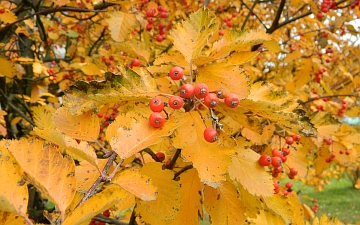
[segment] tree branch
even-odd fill
[[[267,33],[271,34],[272,33],[276,30],[278,29],[279,21],[284,7],[286,2],[286,0],[281,0],[280,4],[273,22],[271,26],[267,31]]]
[[[33,17],[33,16],[40,15],[46,15],[51,13],[64,11],[75,12],[92,12],[96,13],[101,12],[106,12],[106,10],[96,10],[79,8],[71,7],[58,7],[56,8],[51,8],[36,12],[30,15],[24,17],[6,25],[0,29],[0,33],[4,30],[5,30],[15,24],[23,21]]]

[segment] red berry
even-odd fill
[[[290,149],[288,148],[282,148],[282,152],[283,156],[286,156],[290,154]]]
[[[184,73],[184,71],[181,67],[177,66],[176,66],[172,68],[169,73],[170,78],[174,80],[179,80],[183,77]]]
[[[163,100],[157,97],[155,97],[151,99],[150,102],[150,109],[154,112],[161,112],[163,110],[164,106],[164,102],[162,101]]]
[[[104,117],[103,116],[103,113],[100,113],[100,112],[96,115],[100,118]]]
[[[210,108],[214,108],[218,105],[219,101],[219,99],[216,94],[212,93],[209,93],[209,94],[205,96],[204,100],[204,104],[208,107]]]
[[[206,128],[204,131],[204,138],[207,142],[212,143],[216,141],[217,139],[217,133],[215,129],[211,128]]]
[[[200,84],[196,84],[194,88],[194,92],[195,96],[197,96],[199,98],[204,98],[208,93],[208,87],[207,85],[203,83],[198,83]]]
[[[331,153],[330,158],[332,158],[332,159],[336,157],[336,153]]]
[[[165,122],[165,118],[164,117],[161,113],[157,112],[154,112],[150,115],[149,120],[150,123],[153,127],[158,128],[159,128],[163,126]]]
[[[272,166],[276,167],[280,167],[282,165],[282,161],[280,157],[274,156],[275,157],[271,157],[271,162]]]
[[[153,8],[149,9],[146,13],[146,16],[149,17],[153,17],[155,14],[156,10]]]
[[[262,155],[259,159],[259,164],[262,166],[269,166],[271,163],[271,157],[267,155]]]
[[[286,144],[291,145],[295,142],[294,141],[293,137],[287,137],[286,140]]]
[[[287,161],[287,157],[285,156],[281,156],[283,157],[279,157],[283,160],[281,161],[285,163]]]
[[[167,166],[171,163],[171,159],[170,159],[164,164]],[[175,165],[176,164],[174,164],[171,169],[174,169]]]
[[[301,140],[301,136],[297,134],[295,134],[292,136],[293,140],[297,142]]]
[[[218,98],[223,99],[226,97],[227,92],[225,88],[219,88],[216,92],[216,94]]]
[[[282,172],[282,170],[283,170],[281,166],[274,168],[273,172],[274,170],[274,173],[278,173],[277,174]]]
[[[340,150],[339,152],[340,154],[344,154],[344,150]]]
[[[350,151],[348,150],[346,150],[345,153],[346,155],[350,155]]]
[[[234,93],[230,93],[226,95],[224,101],[225,105],[230,108],[234,108],[238,106],[239,105],[239,101],[240,101],[238,96]]]
[[[105,120],[109,120],[110,119],[110,115],[108,114],[107,113],[104,117]]]
[[[153,24],[154,22],[154,18],[152,17],[148,17],[147,20],[148,24]]]
[[[285,185],[286,188],[291,189],[293,184],[291,182],[287,182]]]
[[[156,155],[159,161],[162,162],[165,160],[165,154],[162,152],[157,152]]]
[[[149,31],[153,29],[153,25],[149,23],[146,25],[146,30]]]
[[[173,109],[179,109],[183,106],[184,102],[183,98],[182,98],[178,96],[172,96],[169,100],[168,102],[170,107]]]
[[[136,67],[139,66],[140,66],[141,62],[137,59],[133,59],[131,63],[132,65]]]
[[[163,30],[164,29],[166,25],[164,23],[160,22],[158,25],[159,30]]]
[[[1,14],[5,13],[5,9],[1,8],[0,10],[0,14]]]
[[[272,156],[274,156],[283,157],[283,153],[278,149],[276,148],[272,150]]]
[[[105,210],[103,213],[104,216],[109,217],[110,215],[110,211],[109,210]]]
[[[298,170],[295,168],[290,168],[290,170],[289,174],[294,177],[295,176],[298,174]]]
[[[322,13],[318,13],[317,16],[318,19],[322,19],[323,15]]]
[[[161,12],[160,14],[160,18],[167,18],[169,16],[167,12]]]
[[[330,163],[332,160],[332,158],[326,158],[325,162],[326,161],[328,163]]]
[[[161,42],[163,41],[164,37],[161,35],[157,35],[156,37],[156,41]]]
[[[179,90],[180,94],[181,97],[185,98],[189,98],[193,96],[194,94],[194,86],[190,84],[185,84],[181,86]]]
[[[222,30],[221,30],[218,32],[219,36],[222,36],[226,33]]]

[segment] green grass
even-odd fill
[[[319,208],[315,216],[321,217],[322,214],[325,214],[329,217],[335,217],[345,223],[355,224],[360,221],[360,190],[353,188],[351,180],[348,178],[343,178],[339,180],[330,180],[331,184],[327,185],[326,184],[323,192],[315,192],[313,187],[305,186],[299,181],[293,183],[293,190],[297,192],[301,190],[303,197],[305,195],[318,200]],[[302,202],[308,204],[306,205],[312,206],[313,204],[311,200],[302,198]]]

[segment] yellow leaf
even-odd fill
[[[260,53],[256,51],[254,52],[247,52],[243,51],[245,52],[236,52],[230,55],[227,59],[227,63],[230,65],[241,65],[245,63],[250,61],[252,59]]]
[[[56,4],[54,5],[61,6],[68,4],[69,0],[50,0]]]
[[[209,143],[204,140],[203,134],[206,127],[205,126],[200,116],[197,112],[180,113],[180,112],[172,115],[178,117],[180,122],[177,130],[178,136],[177,134],[173,140],[173,147],[182,149],[182,156],[187,160],[192,162],[195,169],[197,169],[201,181],[210,186],[216,187],[226,180],[225,176],[227,169],[227,167],[230,163],[230,158],[228,154],[232,153],[233,150],[226,148],[222,148],[217,145],[217,143]],[[206,157],[202,156],[206,155]]]
[[[264,207],[262,198],[261,197],[250,194],[242,185],[237,185],[239,191],[239,195],[243,205],[245,206],[246,210],[246,215],[250,218],[256,218],[257,216],[257,212],[259,208],[263,208]]]
[[[69,154],[70,153],[77,156],[77,158],[80,158],[87,161],[96,167],[98,167],[98,159],[94,149],[87,141],[82,141],[79,143],[74,139],[67,136],[63,136],[66,148],[66,152]]]
[[[2,56],[0,56],[0,66],[1,64],[0,71],[0,77],[6,76],[4,77],[12,78],[16,75],[16,71],[13,63],[11,62],[6,58]]]
[[[82,161],[79,166],[76,166],[76,174],[75,172],[76,180],[76,185],[77,191],[84,192],[89,190],[96,180],[100,175],[99,170],[92,164],[87,161]],[[99,168],[102,170],[108,160],[106,159],[99,159]]]
[[[295,51],[290,53],[286,55],[285,59],[283,61],[284,63],[288,63],[299,59],[300,57],[301,59],[302,53],[298,50]]]
[[[204,185],[200,182],[198,174],[195,169],[191,169],[180,175],[180,182],[179,180],[181,186],[180,191],[181,198],[180,199],[182,205],[179,212],[176,217],[173,221],[169,222],[169,225],[183,225],[185,224],[190,225],[195,224],[199,224],[199,217],[202,217],[202,203],[201,205],[202,198],[201,193],[203,189]]]
[[[96,140],[99,134],[99,120],[98,116],[94,114],[90,111],[85,114],[81,116],[72,116],[69,112],[65,107],[60,107],[54,114],[53,120],[56,126],[60,131],[69,136],[76,139],[84,140],[88,141],[92,141]]]
[[[110,208],[122,200],[128,194],[124,190],[116,185],[112,184],[105,186],[104,190],[96,194],[89,199],[83,204],[76,208],[73,212],[69,213],[67,217],[63,223],[63,225],[78,225],[87,221],[90,221],[93,217],[102,212]]]
[[[140,174],[140,170],[133,170],[129,169],[120,173],[116,178],[112,180],[112,183],[118,184],[119,185],[127,191],[133,194],[137,197],[138,197],[144,201],[148,201],[155,200],[157,195],[157,188],[153,186],[150,178],[144,175]]]
[[[227,92],[236,93],[240,99],[246,98],[249,95],[248,84],[245,74],[241,72],[238,66],[229,65],[228,63],[215,63],[199,68],[199,73],[197,77],[197,83],[204,83],[208,85],[210,91],[215,91],[220,88],[225,88]]]
[[[263,144],[267,144],[270,140],[273,135],[274,130],[275,132],[275,126],[272,124],[270,124],[265,126],[261,135],[247,128],[242,129],[241,134],[249,140],[254,144],[260,145]]]
[[[319,148],[318,147],[316,154],[316,158],[314,162],[314,167],[316,171],[317,176],[318,175],[322,174],[322,173],[325,169],[329,168],[331,164],[326,162],[326,158],[328,158],[331,153],[329,152],[329,148],[328,146],[324,146]]]
[[[150,61],[150,57],[151,57],[150,53],[151,51],[146,45],[144,42],[140,42],[135,40],[130,40],[132,41],[128,41],[119,43],[114,43],[114,45],[113,45],[116,49],[117,52],[121,52],[122,51],[127,53],[128,55],[137,56],[138,59],[147,63]]]
[[[67,156],[63,157],[57,149],[52,145],[44,146],[44,142],[36,139],[29,141],[22,139],[23,140],[6,141],[5,145],[14,156],[21,167],[26,173],[30,182],[39,190],[44,197],[49,199],[58,207],[62,214],[62,218],[64,218],[65,208],[71,203],[74,196],[76,188],[75,171],[75,165],[73,160]]]
[[[23,175],[20,167],[11,153],[4,147],[3,147],[6,143],[2,140],[0,147],[0,179],[2,184],[0,186],[0,210],[8,212],[15,213],[21,215],[26,215],[28,202],[28,190],[24,180],[23,182]]]
[[[11,125],[15,125],[21,121],[22,119],[22,117],[16,117],[11,121]]]
[[[304,213],[304,215],[305,219],[309,221],[315,217],[315,214],[314,213],[308,205],[304,204],[302,204],[303,209]]]
[[[170,34],[173,38],[173,43],[177,50],[181,52],[184,56],[187,62],[189,63],[200,55],[202,49],[205,47],[213,32],[218,29],[218,24],[215,19],[215,15],[206,9],[201,9],[190,15],[189,20],[185,21],[180,24],[177,24],[175,29],[171,30]]]
[[[137,20],[135,14],[124,13],[120,11],[113,11],[108,13],[109,18],[105,20],[107,22],[109,26],[108,26],[111,33],[111,36],[114,41],[119,42],[124,41],[132,30],[139,25]]]
[[[205,186],[204,193],[204,203],[206,211],[209,213],[212,223],[213,224],[245,224],[246,218],[244,214],[245,210],[245,207],[239,196],[235,187],[229,182],[224,182],[222,185],[215,189],[209,186]]]
[[[229,175],[232,180],[236,180],[238,182],[253,195],[262,196],[271,196],[273,193],[273,182],[270,175],[264,168],[260,166],[258,162],[260,155],[252,150],[248,149],[244,149],[238,146],[236,147],[237,151],[235,155],[231,157],[233,163],[229,165],[228,170]]]
[[[92,63],[89,63],[81,67],[81,71],[85,73],[87,75],[100,75],[102,74],[100,69],[99,68],[99,67]]]
[[[154,184],[158,189],[158,195],[155,201],[143,201],[137,200],[136,212],[140,214],[142,219],[148,223],[157,225],[168,224],[169,221],[174,219],[176,215],[179,211],[181,206],[180,204],[179,183],[173,180],[174,176],[173,172],[170,170],[162,170],[162,163],[155,162],[151,162],[145,164],[141,170],[141,173],[151,178]]]
[[[256,219],[249,219],[249,220],[251,223],[248,224],[263,225],[285,225],[285,224],[281,217],[270,211],[259,210],[260,213],[258,214]]]
[[[293,221],[292,220],[293,213],[291,205],[288,203],[287,198],[279,194],[274,194],[271,196],[263,198],[264,201],[267,207],[269,208],[278,215],[284,220],[285,224],[289,224]]]
[[[17,21],[17,17],[14,12],[10,11],[7,11],[6,9],[5,13],[1,13],[0,16],[0,21],[6,24],[7,23],[12,23],[16,21]]]
[[[147,109],[141,113],[137,112],[142,109],[138,107],[133,111],[121,116],[119,115],[113,123],[107,128],[106,133],[106,138],[109,142],[113,150],[118,154],[120,158],[124,159],[129,157],[149,146],[155,144],[159,142],[162,136],[169,136],[173,131],[176,127],[176,121],[172,118],[165,122],[164,126],[161,128],[155,128],[150,125],[148,117],[151,113],[149,109]]]
[[[4,212],[0,211],[0,222],[4,225],[25,225],[27,224],[25,220],[23,218],[16,214],[12,213]]]

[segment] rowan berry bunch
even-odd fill
[[[178,110],[184,107],[187,102],[191,102],[195,105],[189,109],[185,110],[186,111],[199,110],[204,107],[211,109],[215,108],[222,100],[226,106],[230,108],[234,108],[238,106],[240,101],[239,97],[234,93],[227,93],[224,88],[219,88],[218,90],[211,92],[208,87],[205,83],[198,83],[194,86],[191,84],[184,82],[186,81],[183,68],[176,66],[169,71],[169,77],[173,80],[177,81],[180,80],[184,83],[179,89],[179,96],[173,95],[163,95],[168,98],[168,102],[166,104],[160,97],[155,97],[151,99],[149,104],[150,108],[153,112],[149,117],[149,121],[152,126],[156,128],[160,128],[164,125],[166,120],[164,115],[162,113],[164,110],[165,106],[167,106],[174,110]],[[212,143],[217,140],[217,134],[216,127],[209,127],[204,130],[204,138],[207,142]]]
[[[166,31],[170,29],[172,24],[167,22],[167,19],[169,16],[167,9],[161,6],[158,6],[157,9],[153,8],[148,9],[145,13],[147,21],[147,24],[145,28],[148,31],[154,31],[154,34],[157,34],[155,38],[157,42],[162,42],[165,38],[166,40]]]
[[[287,137],[286,136],[285,141],[288,146],[280,149],[276,148],[272,150],[272,156],[266,155],[261,155],[258,162],[262,166],[267,166],[271,167],[271,173],[274,178],[278,177],[279,173],[283,173],[283,165],[286,165],[289,169],[288,178],[293,179],[294,179],[297,174],[298,174],[298,170],[295,168],[291,168],[284,163],[287,161],[287,157],[290,153],[290,147],[295,143],[293,142],[297,142],[301,140],[301,136],[297,134],[295,134]],[[284,190],[283,193],[284,196],[287,196],[291,191],[292,184],[289,182],[290,183],[286,185],[287,190]],[[274,181],[274,188],[275,194],[279,193],[280,189],[280,186],[275,185],[275,179]]]

